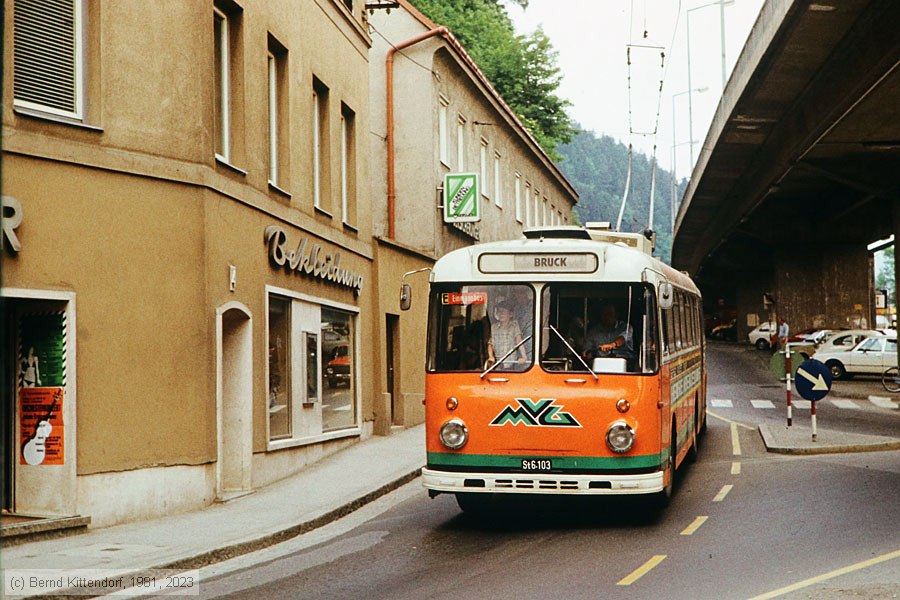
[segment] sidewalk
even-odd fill
[[[768,452],[784,454],[801,455],[841,453],[900,450],[900,438],[851,433],[818,428],[816,441],[812,441],[812,431],[810,427],[797,425],[789,427],[783,424],[776,425],[763,423],[757,427]]]
[[[87,531],[79,535],[24,543],[3,549],[0,557],[4,571],[34,569],[56,569],[64,571],[91,569],[127,574],[137,573],[156,568],[196,568],[268,546],[314,529],[343,516],[417,477],[425,461],[424,424],[383,437],[373,437],[326,458],[296,475],[236,499],[188,513]]]

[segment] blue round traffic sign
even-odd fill
[[[832,383],[832,378],[830,370],[826,365],[819,361],[814,359],[808,359],[801,364],[797,370],[794,379],[797,391],[802,398],[814,402],[820,400],[826,396],[830,390]]]

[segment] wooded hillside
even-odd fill
[[[580,130],[571,142],[558,146],[557,150],[564,157],[558,164],[581,196],[576,211],[581,224],[590,221],[608,221],[615,227],[622,201],[628,170],[628,147],[606,135],[598,136],[592,132]],[[649,226],[651,171],[650,158],[644,154],[635,152],[632,158],[632,175],[629,193],[622,222],[622,231],[641,232]],[[666,262],[670,262],[672,218],[671,203],[671,173],[657,167],[656,174],[653,228],[657,232],[656,255]],[[676,192],[676,201],[681,199],[687,180],[682,180]]]

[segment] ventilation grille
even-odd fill
[[[14,100],[52,109],[68,115],[79,116],[78,95],[78,67],[76,31],[78,22],[76,15],[77,0],[14,0]]]
[[[545,489],[568,490],[578,490],[579,486],[577,481],[563,481],[532,479],[498,479],[494,481],[497,488],[514,489]]]

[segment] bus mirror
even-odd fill
[[[405,311],[410,309],[411,305],[411,287],[408,283],[401,284],[400,301],[400,306],[401,310]]]
[[[671,283],[667,281],[659,283],[659,304],[662,309],[669,310],[673,305],[673,289]]]

